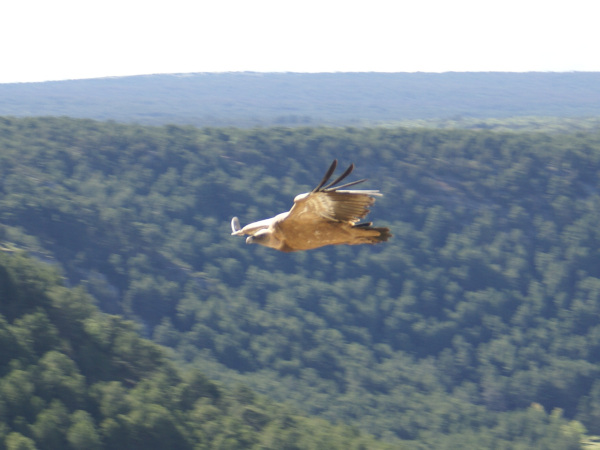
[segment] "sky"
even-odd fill
[[[360,0],[142,0],[20,0],[7,2],[0,9],[0,83],[27,82],[165,73],[249,71],[266,72],[401,72],[496,71],[518,72],[537,71],[600,71],[598,11],[597,0]]]

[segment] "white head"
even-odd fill
[[[249,236],[246,240],[246,244],[257,244],[272,248],[279,248],[280,243],[269,229],[263,229],[258,231],[253,235]]]

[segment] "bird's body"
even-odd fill
[[[374,203],[375,197],[382,195],[376,190],[341,190],[366,180],[361,180],[334,187],[353,171],[353,164],[340,176],[332,182],[325,186],[335,170],[338,161],[334,160],[322,181],[313,191],[295,196],[293,208],[272,218],[252,223],[241,228],[237,216],[232,219],[232,235],[249,235],[246,243],[255,243],[285,252],[308,250],[328,245],[338,245],[343,244],[354,245],[387,241],[391,235],[388,228],[376,228],[370,223],[356,223],[368,214],[370,205]]]

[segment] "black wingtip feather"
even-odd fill
[[[345,179],[349,175],[351,174],[355,167],[353,163],[338,177],[331,182],[325,185],[332,176],[337,166],[337,159],[334,159],[331,165],[327,171],[325,175],[319,184],[314,188],[312,192],[327,191],[333,191],[355,185],[366,181],[366,179],[362,179],[357,181],[350,182],[339,186],[334,186],[338,183]]]
[[[323,187],[322,186],[322,190],[326,190],[331,187],[334,186],[348,176],[354,169],[354,164],[352,163],[340,176],[330,183]]]
[[[366,177],[365,179],[363,179],[347,183],[336,187],[331,189],[332,190],[337,190],[352,186],[367,181]]]
[[[314,188],[312,192],[316,192],[320,190],[325,183],[330,179],[334,172],[337,166],[337,159],[334,159],[331,165],[327,171],[325,175],[319,184]]]

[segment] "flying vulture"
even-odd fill
[[[289,252],[313,249],[329,245],[347,244],[351,245],[366,244],[373,244],[386,241],[392,236],[388,228],[380,227],[373,227],[371,222],[357,223],[369,213],[368,207],[374,203],[375,197],[383,195],[377,190],[342,190],[367,180],[363,179],[336,186],[354,170],[354,164],[350,165],[343,174],[327,185],[337,166],[337,160],[334,160],[320,183],[310,192],[297,195],[294,199],[294,204],[290,211],[279,214],[274,217],[249,224],[242,228],[237,217],[233,217],[231,223],[232,235],[250,235],[246,240],[247,244],[258,244],[285,252]]]

